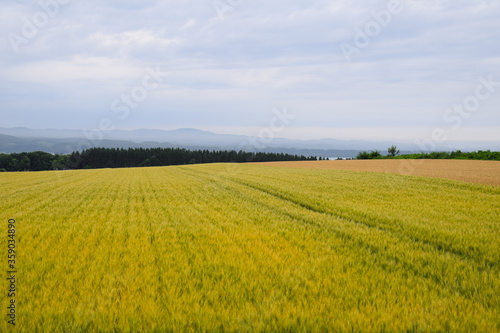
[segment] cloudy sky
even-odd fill
[[[500,2],[496,0],[386,0],[382,1],[340,0],[162,0],[55,0],[27,1],[1,0],[0,5],[0,127],[87,129],[110,128],[130,129],[143,128],[168,129],[188,127],[224,133],[257,134],[261,128],[269,128],[275,112],[286,112],[294,116],[276,136],[295,138],[343,138],[429,140],[500,140]]]

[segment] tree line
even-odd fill
[[[491,150],[472,152],[463,152],[459,150],[450,152],[436,152],[405,154],[399,156],[400,152],[394,145],[388,149],[388,155],[384,156],[381,152],[376,150],[371,152],[363,151],[357,155],[357,159],[367,160],[368,159],[450,159],[473,160],[485,160],[500,161],[500,152],[490,151]]]
[[[0,171],[33,171],[56,170],[84,169],[117,168],[160,166],[194,164],[219,163],[267,162],[276,161],[294,161],[317,160],[317,157],[279,153],[252,152],[220,150],[190,150],[179,148],[131,148],[127,149],[105,148],[92,148],[81,152],[77,151],[67,155],[52,154],[44,152],[37,152],[6,154],[0,154]]]
[[[500,152],[493,151],[487,150],[488,151],[467,152],[458,151],[446,152],[433,152],[427,153],[407,154],[395,157],[397,158],[406,159],[450,159],[473,160],[481,160],[500,161]]]

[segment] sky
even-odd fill
[[[0,127],[15,127],[96,130],[151,128],[156,129],[195,128],[220,133],[255,135],[262,132],[277,137],[304,139],[322,138],[425,141],[439,143],[455,141],[500,141],[500,2],[496,0],[396,0],[374,1],[348,0],[327,1],[305,0],[105,0],[52,0],[28,1],[1,0],[0,5]]]

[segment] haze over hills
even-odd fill
[[[0,128],[0,152],[9,153],[37,151],[43,151],[63,154],[93,147],[118,148],[127,148],[180,147],[190,149],[217,149],[276,152],[321,156],[326,157],[354,157],[361,150],[379,150],[386,153],[387,148],[394,144],[403,152],[418,152],[431,150],[429,145],[420,145],[410,142],[399,142],[352,140],[325,139],[313,140],[300,140],[280,138],[271,139],[240,135],[220,134],[189,128],[170,130],[141,129],[135,130],[115,130],[107,132],[57,129],[31,129],[20,127],[16,128]],[[438,146],[433,150],[449,151],[454,149],[469,150],[496,150],[500,148],[498,142],[448,142],[447,147]]]

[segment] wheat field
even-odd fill
[[[274,331],[297,332],[500,332],[500,187],[415,176],[336,170],[300,169],[255,165],[216,164],[172,167],[0,174],[0,211],[6,225],[9,217],[17,220],[18,261],[17,332],[264,332]],[[6,279],[2,279],[2,292],[8,288]],[[11,329],[3,319],[2,332]]]
[[[487,185],[500,186],[500,161],[464,160],[441,160],[421,159],[417,160],[397,159],[383,159],[381,160],[361,160],[309,161],[254,163],[263,165],[293,168],[337,170],[349,170],[358,171],[379,172],[404,175],[411,175],[456,180]]]

